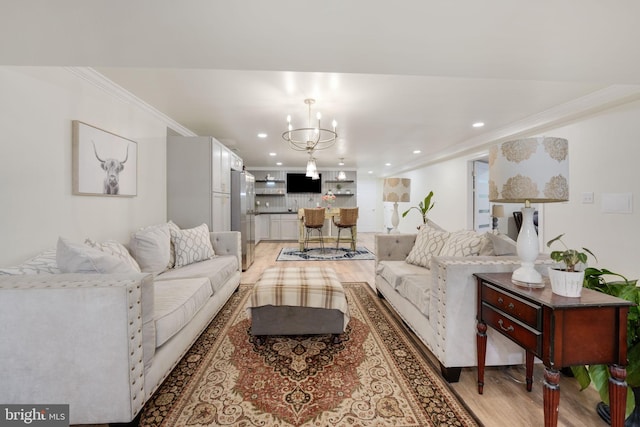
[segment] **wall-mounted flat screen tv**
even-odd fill
[[[287,193],[321,193],[321,178],[316,180],[311,179],[310,177],[306,177],[306,173],[287,173],[287,181],[286,183]]]

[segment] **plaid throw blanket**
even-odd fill
[[[265,270],[254,287],[246,307],[249,318],[251,314],[251,308],[268,305],[277,306],[294,306],[333,309],[340,310],[344,315],[344,326],[348,325],[349,317],[348,306],[344,290],[334,269],[323,267],[290,267],[286,268],[272,267]]]

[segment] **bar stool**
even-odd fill
[[[336,227],[338,227],[338,234],[336,244],[336,249],[338,249],[340,240],[340,233],[342,229],[349,228],[351,232],[351,250],[356,250],[356,238],[354,228],[356,226],[358,217],[358,207],[353,208],[339,208],[339,218],[337,221],[335,215],[333,218],[333,222]]]
[[[304,245],[304,249],[307,250],[307,248],[311,232],[314,230],[318,231],[322,252],[324,253],[324,242],[323,238],[322,229],[324,225],[325,215],[325,208],[304,208],[304,224],[306,232],[305,237]]]

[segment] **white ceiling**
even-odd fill
[[[306,125],[305,97],[318,100],[312,111],[322,111],[327,126],[335,117],[340,137],[334,148],[316,153],[319,167],[334,167],[343,156],[347,167],[382,176],[407,170],[464,151],[479,150],[496,140],[537,132],[611,104],[636,99],[640,96],[639,1],[562,0],[529,2],[508,0],[456,1],[407,0],[396,2],[353,0],[229,0],[136,0],[57,0],[3,2],[0,18],[0,64],[91,67],[196,134],[212,135],[236,150],[248,166],[270,166],[281,160],[285,167],[304,166],[306,154],[292,151],[281,138],[288,113],[301,125]],[[478,120],[487,124],[478,130],[470,125]],[[257,138],[258,131],[269,134],[265,141]]]

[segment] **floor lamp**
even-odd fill
[[[398,232],[399,219],[398,206],[398,202],[410,202],[410,192],[411,180],[407,178],[385,178],[383,185],[383,202],[394,202],[394,208],[391,220],[393,228],[392,232]]]
[[[530,204],[569,201],[568,141],[562,138],[542,137],[534,137],[510,141],[491,147],[489,158],[489,198],[490,202],[511,203],[524,203],[522,226],[517,239],[517,252],[522,265],[512,274],[512,281],[517,284],[532,287],[544,287],[541,274],[533,268],[539,253],[539,243],[533,220],[534,209]]]

